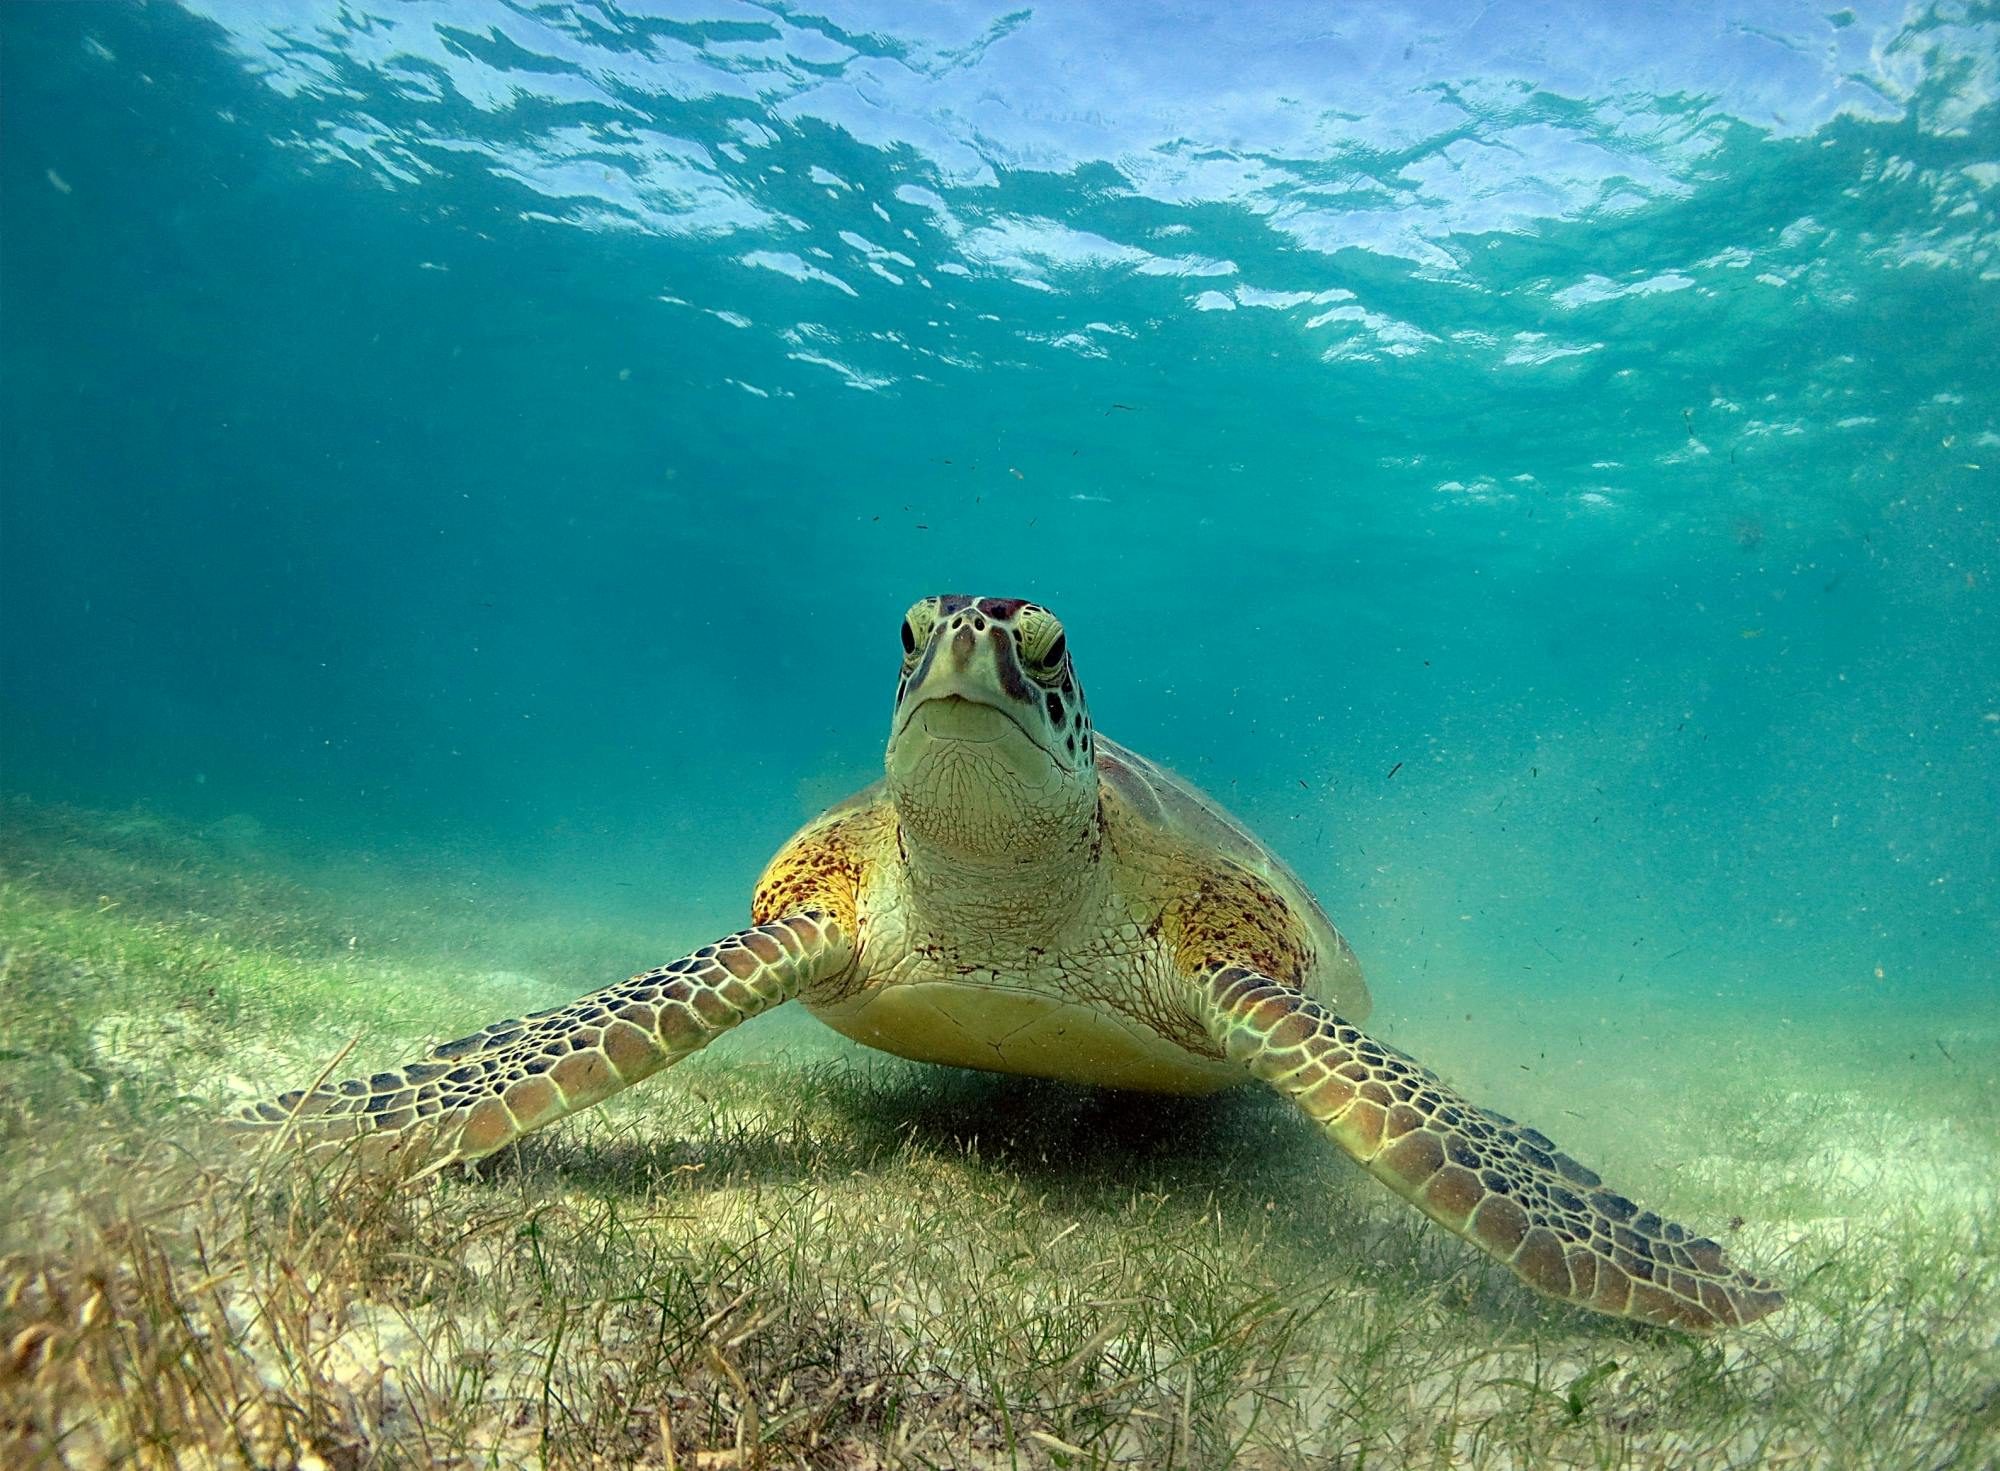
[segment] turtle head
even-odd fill
[[[1092,729],[1060,621],[1043,607],[1022,600],[945,595],[922,599],[908,610],[901,627],[902,663],[886,760],[887,785],[905,831],[925,846],[967,860],[1018,863],[1069,850],[1094,823],[1098,798]]]

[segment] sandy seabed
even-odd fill
[[[273,877],[258,835],[9,803],[0,894],[0,1459],[27,1466],[506,1466],[1983,1467],[2000,1456],[2000,1021],[1959,1007],[1860,1002],[1804,1021],[1652,1008],[1640,1028],[1570,1008],[1557,1028],[1523,1006],[1473,1024],[1378,985],[1381,1029],[1479,1100],[1541,1127],[1630,1196],[1712,1233],[1792,1295],[1787,1309],[1750,1329],[1697,1341],[1543,1301],[1360,1175],[1278,1099],[1255,1088],[1191,1104],[921,1067],[861,1053],[802,1015],[761,1018],[695,1060],[482,1166],[412,1186],[322,1155],[233,1142],[215,1123],[232,1101],[308,1081],[344,1046],[359,1072],[405,1059],[421,1043],[615,979],[660,931],[702,944],[713,918],[668,916],[645,937],[562,914],[447,866]]]

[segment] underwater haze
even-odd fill
[[[5,156],[6,768],[16,790],[260,822],[334,843],[445,842],[593,884],[606,874],[711,898],[721,921],[802,810],[878,774],[904,607],[932,591],[1032,597],[1065,618],[1101,726],[1217,792],[1298,867],[1358,943],[1517,967],[1603,966],[1795,1004],[1853,992],[1992,994],[2000,763],[2000,29],[1958,8],[1436,6],[1317,15],[1312,7],[916,7],[283,5],[9,8]],[[1560,963],[1520,942],[1563,924]]]
[[[1735,1252],[1794,1282],[1931,1167],[1900,1134],[1843,1205],[1761,1204],[1754,1160],[1714,1199],[1673,1172],[1736,1146],[1747,1116],[1702,1103],[1704,1068],[1730,1066],[1783,1119],[1869,1080],[1872,1038],[1909,1073],[1895,1097],[1993,1098],[2000,1066],[2000,11],[1959,3],[948,4],[699,0],[574,5],[432,0],[157,0],[0,8],[0,770],[19,895],[85,851],[109,855],[60,902],[86,918],[143,907],[129,861],[238,886],[281,876],[365,959],[370,911],[482,887],[549,927],[441,939],[469,988],[383,1015],[458,1032],[667,960],[741,926],[760,865],[813,812],[880,775],[908,604],[942,591],[1033,599],[1061,616],[1098,728],[1211,791],[1299,873],[1362,958],[1386,1035],[1480,1095],[1720,1222],[1784,1218]],[[1965,1392],[1933,1385],[1892,1417],[1908,1441],[1814,1462],[1811,1438],[1634,1452],[1652,1420],[1601,1431],[1637,1464],[1971,1464],[1996,1446],[1991,1292],[1909,1333],[1964,1344]],[[304,1001],[259,1072],[251,999],[213,1034],[234,1061],[182,1089],[263,1093],[309,1080],[375,1002]],[[1939,1104],[1919,1120],[1955,1208],[1985,1214],[1992,1120]],[[1266,1460],[1200,1439],[1093,1462],[1009,1433],[993,1464],[1284,1464],[1325,1427],[1315,1420]],[[1924,1256],[1964,1273],[1993,1270],[1990,1229]],[[1333,1438],[1419,1463],[1394,1428]],[[212,894],[175,900],[162,926],[226,912]],[[814,1023],[770,1027],[817,1058]],[[1504,1464],[1569,1464],[1543,1442]],[[723,1060],[760,1058],[757,1024]]]

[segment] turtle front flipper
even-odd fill
[[[1525,1282],[1544,1293],[1608,1314],[1696,1333],[1749,1323],[1781,1307],[1785,1299],[1773,1284],[1731,1264],[1721,1245],[1633,1205],[1537,1131],[1471,1104],[1426,1069],[1371,1038],[1302,992],[1244,967],[1212,962],[1193,976],[1199,1009],[1216,1044],[1302,1108],[1336,1144],[1380,1180],[1436,1221],[1503,1261]]]
[[[852,932],[825,910],[803,910],[739,931],[682,959],[549,1010],[501,1022],[433,1049],[421,1060],[374,1075],[290,1093],[241,1110],[240,1124],[266,1130],[295,1128],[309,1140],[364,1134],[372,1150],[414,1154],[428,1168],[484,1157],[529,1132],[594,1104],[701,1049],[739,1023],[841,973],[855,958]]]

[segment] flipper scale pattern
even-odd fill
[[[749,1017],[782,1003],[852,961],[853,941],[830,915],[810,909],[744,929],[671,964],[639,974],[560,1007],[498,1022],[432,1049],[421,1059],[374,1075],[287,1093],[241,1110],[239,1124],[255,1129],[295,1128],[312,1141],[362,1134],[377,1148],[418,1148],[427,1166],[479,1159],[533,1130],[579,1111],[685,1058]]]
[[[1504,1262],[1524,1281],[1543,1292],[1601,1312],[1700,1333],[1753,1322],[1783,1305],[1783,1295],[1769,1282],[1733,1265],[1721,1245],[1634,1204],[1536,1130],[1474,1105],[1405,1055],[1385,1046],[1302,993],[1242,966],[1213,962],[1196,975],[1197,997],[1212,1036],[1228,1055],[1288,1096],[1347,1154],[1431,1218]]]

